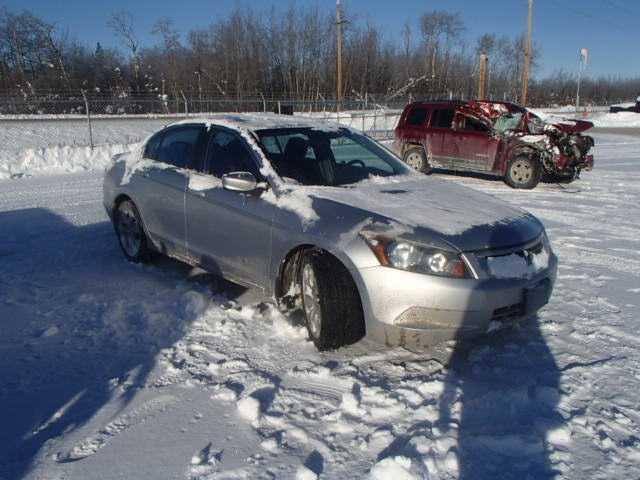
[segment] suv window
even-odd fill
[[[161,131],[152,136],[146,144],[144,152],[144,158],[147,158],[157,160],[157,156],[159,147],[161,142],[164,131]]]
[[[254,160],[244,141],[237,134],[223,130],[215,130],[210,138],[207,150],[207,172],[219,178],[226,174],[231,172],[244,171],[252,173],[257,178],[261,178]]]
[[[160,147],[157,154],[157,160],[166,163],[173,165],[179,168],[198,168],[199,164],[198,152],[198,148],[201,135],[204,131],[204,126],[200,125],[194,125],[190,126],[182,126],[169,129],[165,131]]]
[[[431,119],[431,127],[436,128],[451,128],[454,116],[455,113],[453,109],[436,109],[433,113]]]
[[[425,108],[413,108],[409,113],[407,117],[406,123],[409,125],[422,125],[425,121],[429,112],[429,110]]]
[[[461,129],[466,131],[485,132],[489,131],[489,128],[483,123],[475,118],[463,116],[461,119]]]

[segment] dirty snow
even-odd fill
[[[560,261],[559,279],[550,303],[535,320],[466,345],[444,345],[422,353],[376,346],[365,340],[349,348],[321,354],[314,349],[296,315],[284,316],[256,291],[238,287],[165,258],[145,267],[124,262],[101,204],[101,173],[88,172],[0,181],[0,355],[0,478],[50,479],[273,478],[585,479],[635,478],[640,475],[640,402],[640,342],[637,325],[640,297],[640,137],[596,134],[596,169],[571,185],[543,185],[532,191],[514,191],[499,181],[466,176],[446,176],[447,180],[495,195],[543,220]]]

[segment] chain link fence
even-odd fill
[[[267,98],[262,95],[254,95],[243,97],[218,96],[199,94],[191,96],[183,95],[122,94],[114,95],[99,94],[82,91],[77,93],[65,93],[51,92],[38,95],[10,96],[0,96],[0,121],[37,121],[41,120],[86,121],[87,134],[90,146],[94,146],[93,132],[103,121],[160,119],[175,120],[224,112],[273,113],[310,117],[337,123],[360,130],[377,139],[391,138],[403,106],[416,99],[410,95],[388,99],[381,95],[368,95],[363,98],[348,98],[339,102],[319,96],[313,99],[296,99],[284,97]],[[453,94],[448,94],[438,98],[449,98]]]
[[[169,95],[144,93],[79,91],[75,92],[45,92],[37,94],[0,95],[0,121],[21,120],[79,120],[84,122],[90,147],[94,147],[94,133],[105,121],[164,119],[168,121],[225,112],[263,112],[305,116],[334,122],[357,129],[378,140],[391,139],[403,107],[414,100],[440,100],[463,99],[464,95],[450,91],[418,98],[411,94],[392,95],[378,94],[367,94],[362,97],[344,99],[340,102],[318,94],[313,98],[294,98],[282,96],[266,97],[260,93],[242,96],[224,96],[201,92],[187,94],[180,92]]]

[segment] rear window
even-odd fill
[[[157,160],[157,155],[160,143],[162,139],[163,131],[161,131],[153,136],[147,143],[145,147],[144,156],[146,158]]]
[[[431,126],[435,128],[451,128],[454,116],[454,109],[435,109],[431,121]]]
[[[409,113],[407,117],[406,123],[409,125],[422,125],[425,121],[429,112],[429,110],[425,108],[413,108]]]
[[[198,145],[201,135],[204,131],[204,127],[200,125],[192,125],[181,127],[174,127],[165,131],[160,147],[157,153],[157,160],[180,168],[197,168],[198,152]]]

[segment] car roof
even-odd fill
[[[406,106],[452,106],[452,107],[468,105],[475,103],[482,104],[498,105],[502,105],[506,106],[510,108],[519,109],[523,108],[511,102],[504,101],[482,100],[470,100],[466,101],[462,100],[450,100],[444,99],[442,100],[417,100]]]
[[[173,123],[167,126],[200,123],[210,126],[219,126],[237,130],[252,131],[286,128],[309,128],[332,131],[344,127],[336,123],[325,120],[322,118],[313,118],[288,115],[283,115],[268,113],[222,113],[218,114],[210,114],[205,116],[191,117],[181,121]]]

